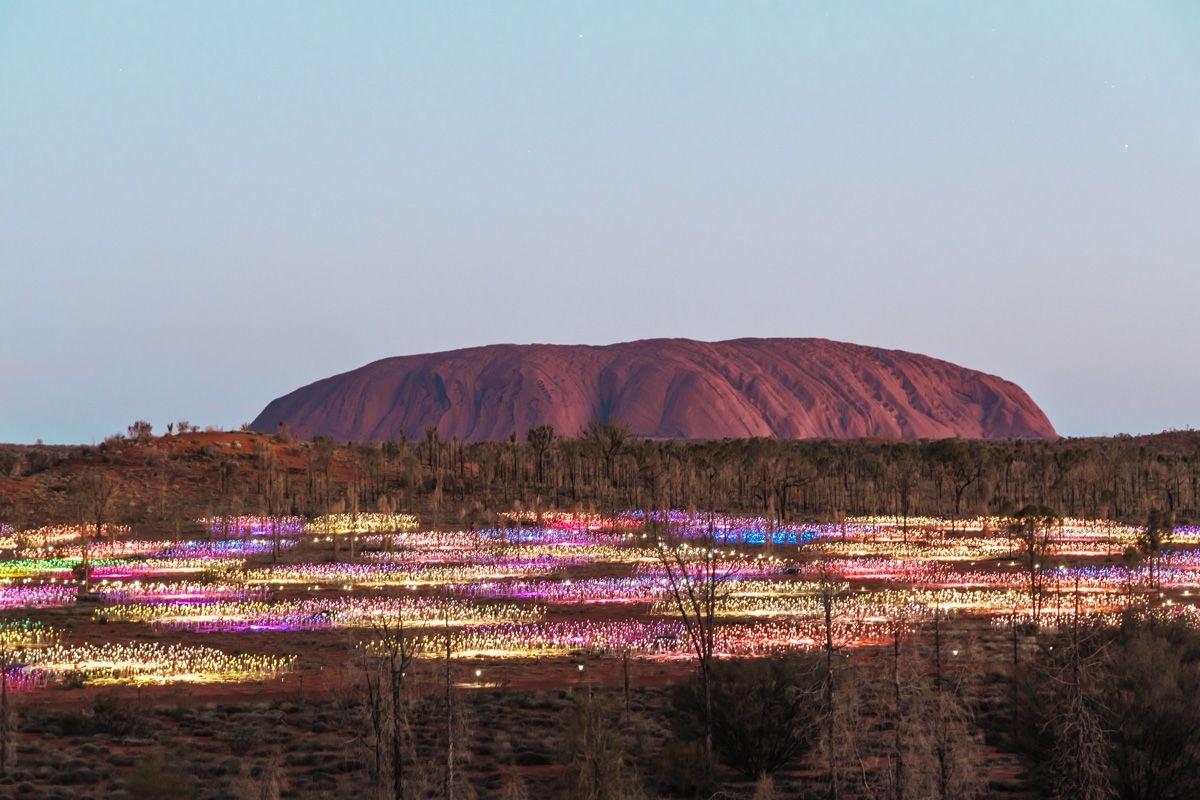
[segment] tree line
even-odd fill
[[[696,442],[639,438],[618,422],[595,423],[577,437],[565,437],[546,425],[506,440],[473,443],[444,438],[432,427],[419,439],[366,444],[339,442],[321,435],[308,442],[293,441],[284,429],[275,435],[250,434],[247,443],[208,444],[193,430],[155,438],[142,426],[131,426],[129,437],[113,437],[97,447],[3,449],[5,477],[41,481],[40,506],[8,500],[7,519],[22,511],[69,518],[71,488],[90,467],[104,467],[118,483],[115,508],[129,520],[167,520],[207,513],[351,513],[362,510],[401,510],[421,513],[429,524],[469,526],[489,525],[497,511],[559,509],[610,512],[632,508],[698,509],[787,521],[828,520],[861,515],[967,517],[1008,515],[1027,506],[1053,508],[1061,516],[1104,518],[1140,523],[1156,508],[1182,523],[1200,520],[1200,432],[1178,432],[1146,437],[1033,440],[844,441],[751,439]],[[191,449],[164,447],[163,443],[190,439],[201,444]]]
[[[1051,507],[1063,516],[1143,521],[1152,509],[1160,509],[1182,521],[1200,519],[1200,434],[1191,432],[1140,438],[981,441],[957,439],[908,442],[750,439],[697,442],[646,439],[630,435],[628,427],[612,422],[591,424],[579,437],[563,437],[547,425],[530,430],[524,438],[472,443],[444,439],[431,427],[422,440],[339,447],[320,436],[313,443],[320,490],[353,502],[372,501],[399,488],[410,505],[458,512],[514,506],[605,511],[633,508],[703,509],[789,521],[836,518],[847,515],[930,516],[946,517],[1007,516],[1025,506]],[[330,464],[344,461],[348,481],[329,487]]]

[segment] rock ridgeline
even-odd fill
[[[438,353],[388,358],[311,384],[272,401],[252,423],[253,429],[273,433],[283,421],[295,437],[329,435],[341,440],[372,441],[421,438],[428,427],[436,427],[442,437],[473,441],[504,438],[547,423],[562,435],[576,435],[593,420],[618,420],[640,436],[697,440],[752,437],[803,438],[1041,438],[1057,436],[1048,418],[1021,388],[1009,381],[927,356],[818,339],[742,339],[712,343],[683,339],[654,339],[602,346],[500,344]]]

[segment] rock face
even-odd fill
[[[389,358],[307,385],[271,402],[251,425],[256,431],[273,432],[285,421],[293,435],[305,438],[323,434],[342,440],[374,441],[422,437],[427,427],[436,426],[441,437],[472,441],[504,438],[547,423],[562,435],[576,435],[593,420],[619,420],[641,436],[701,439],[758,437],[799,438],[1036,438],[1057,436],[1048,418],[1020,387],[1005,380],[922,355],[816,339],[743,339],[711,343],[682,339],[656,339],[602,346],[501,344],[440,353]]]

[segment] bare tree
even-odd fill
[[[1145,560],[1149,569],[1149,584],[1152,589],[1158,589],[1156,568],[1162,557],[1162,552],[1174,530],[1174,523],[1169,514],[1162,513],[1157,509],[1152,509],[1148,515],[1146,524],[1139,530],[1136,539],[1136,548],[1141,558]]]
[[[584,432],[584,439],[588,448],[603,461],[607,480],[605,487],[606,494],[611,497],[616,487],[616,476],[615,467],[619,456],[626,450],[630,434],[629,426],[612,420],[603,422],[592,422]]]
[[[1016,540],[1028,578],[1029,593],[1033,620],[1035,624],[1039,622],[1044,593],[1044,562],[1048,558],[1052,541],[1052,531],[1059,522],[1058,516],[1051,510],[1042,506],[1026,506],[1014,514],[1008,524],[1010,535]]]
[[[568,723],[565,739],[568,758],[565,779],[568,796],[582,800],[634,800],[644,796],[644,790],[634,768],[618,726],[621,712],[614,704],[602,702],[589,690],[576,692],[574,712]]]
[[[963,699],[963,684],[964,670],[959,666],[949,670],[946,662],[941,623],[943,612],[935,607],[931,626],[933,651],[932,691],[917,692],[914,717],[918,727],[925,730],[932,747],[923,749],[925,768],[920,770],[922,760],[910,759],[915,772],[924,772],[933,791],[919,792],[914,796],[932,796],[944,800],[980,797],[987,786],[977,767],[978,746],[970,710]],[[953,658],[959,659],[963,649],[952,647],[949,652]]]
[[[908,523],[911,507],[911,497],[918,478],[918,463],[905,449],[893,464],[895,486],[899,501],[899,508],[902,518],[902,532],[904,544],[908,544]]]
[[[1065,702],[1056,704],[1058,710],[1053,723],[1055,746],[1053,761],[1056,795],[1065,798],[1083,798],[1097,800],[1111,796],[1111,785],[1108,773],[1107,748],[1103,722],[1098,709],[1102,701],[1093,676],[1103,670],[1100,664],[1103,651],[1085,640],[1089,634],[1084,627],[1080,612],[1080,594],[1076,577],[1073,612],[1068,646],[1056,674],[1050,677],[1061,687]]]
[[[527,440],[534,452],[536,465],[536,479],[539,485],[545,482],[545,463],[546,455],[555,442],[555,429],[549,425],[543,425],[530,429],[527,433]]]
[[[80,520],[84,525],[81,535],[81,562],[79,567],[80,577],[85,593],[90,588],[89,539],[88,528],[93,525],[96,539],[102,536],[104,526],[109,520],[109,513],[116,490],[116,484],[105,472],[93,469],[85,472],[73,487],[74,500]]]
[[[454,700],[453,661],[454,636],[449,621],[447,604],[444,621],[444,699],[445,740],[442,794],[444,800],[471,800],[474,796],[473,789],[464,772],[459,769],[459,765],[467,761],[470,755],[467,739],[469,734],[467,715]]]
[[[892,746],[894,762],[893,769],[893,795],[896,800],[904,800],[907,777],[905,769],[905,760],[908,738],[905,733],[906,710],[905,706],[906,700],[901,668],[902,662],[901,656],[903,644],[909,631],[908,620],[901,611],[890,622],[892,633],[892,672],[891,676],[893,700],[893,741]]]
[[[394,621],[382,620],[375,625],[373,638],[367,645],[363,659],[365,704],[372,731],[373,771],[377,787],[383,790],[386,775],[390,772],[393,800],[405,800],[409,795],[406,783],[406,755],[409,745],[407,705],[404,689],[405,678],[411,669],[419,641],[407,631],[402,617],[398,616]]]
[[[713,738],[712,671],[716,645],[716,612],[721,600],[727,594],[727,582],[736,575],[737,567],[731,563],[722,563],[721,553],[717,548],[715,524],[710,513],[701,536],[692,545],[673,532],[671,524],[664,516],[661,524],[654,528],[654,545],[667,579],[669,592],[684,627],[689,646],[695,658],[704,700],[704,743],[707,777],[711,779],[713,772]]]
[[[838,695],[838,672],[834,657],[838,646],[835,642],[834,625],[837,604],[848,588],[832,571],[822,568],[817,587],[818,602],[823,619],[824,640],[822,647],[824,657],[823,694],[823,707],[827,776],[831,800],[837,800],[840,796],[839,767],[839,718],[836,700]]]
[[[9,707],[8,674],[13,665],[12,655],[6,643],[0,646],[0,777],[7,776],[13,753],[15,749],[12,733],[13,725],[12,715]]]

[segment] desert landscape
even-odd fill
[[[351,445],[245,432],[194,431],[186,421],[160,437],[144,422],[94,448],[7,448],[2,568],[4,788],[14,797],[319,797],[339,794],[408,797],[581,797],[946,796],[1040,797],[1061,781],[1119,778],[1145,789],[1144,766],[1107,762],[1115,715],[1151,715],[1156,722],[1120,743],[1187,784],[1192,754],[1185,734],[1192,705],[1156,705],[1200,673],[1188,654],[1200,628],[1200,530],[1187,524],[1196,508],[1200,441],[1194,434],[1115,440],[657,442],[633,437],[621,424],[596,423],[579,439],[557,438],[550,427],[508,443],[443,441],[431,429],[423,442]],[[1080,744],[1068,736],[1080,703],[1110,685],[1126,687],[1096,710],[1092,773],[1073,776],[1056,766]],[[1176,505],[1170,513],[1151,507],[1164,490]]]

